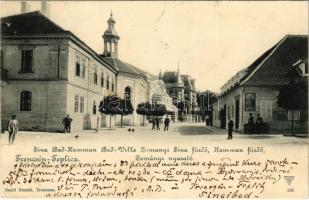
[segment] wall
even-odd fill
[[[50,39],[51,40],[39,39],[29,39],[25,40],[2,40],[1,46],[3,53],[2,67],[8,71],[8,79],[5,84],[2,84],[1,97],[1,102],[2,110],[1,114],[6,128],[8,120],[10,119],[13,114],[16,114],[20,124],[20,130],[30,130],[47,131],[45,130],[57,131],[62,130],[62,120],[66,107],[66,86],[65,88],[67,69],[67,51],[68,41],[64,40]],[[33,49],[33,73],[20,73],[21,65],[21,54],[22,50],[28,50]],[[22,91],[28,91],[32,92],[31,111],[20,111],[20,95]]]
[[[134,110],[133,114],[132,115],[128,115],[123,117],[123,125],[135,125],[140,126],[143,122],[143,118],[142,116],[137,114],[136,111],[137,105],[140,103],[148,101],[148,84],[145,80],[140,77],[130,75],[122,73],[120,73],[117,77],[117,95],[122,98],[124,98],[124,92],[126,87],[130,87],[131,89],[131,102],[133,106]],[[121,122],[120,116],[116,116],[116,124],[120,126],[120,120]]]
[[[2,119],[5,120],[5,125],[14,113],[16,114],[18,119],[20,123],[19,126],[20,130],[57,131],[62,130],[62,124],[61,126],[62,119],[65,114],[66,102],[65,103],[66,95],[65,82],[37,81],[8,81],[6,86],[2,90],[1,98],[2,104]],[[23,91],[28,91],[32,92],[31,111],[20,111],[20,93]]]
[[[72,124],[72,131],[87,129],[92,129],[104,127],[109,124],[109,118],[102,114],[98,112],[99,105],[103,98],[108,95],[113,93],[113,92],[111,87],[112,83],[111,79],[115,81],[115,90],[116,88],[116,84],[115,73],[98,61],[90,54],[72,42],[70,42],[69,50],[68,69],[68,97],[67,102],[68,104],[67,113],[71,115],[74,121]],[[75,72],[76,62],[76,58],[77,56],[85,62],[85,77],[77,76]],[[79,108],[77,113],[74,110],[75,95],[79,95]],[[82,114],[80,111],[80,97],[84,97],[84,111]],[[103,88],[101,85],[101,72],[104,76],[104,83]],[[110,78],[110,86],[107,90],[107,76],[111,77]],[[94,82],[94,74],[95,70],[97,73],[97,83]],[[96,114],[93,114],[93,108],[94,102],[97,110]]]
[[[219,114],[219,110],[224,107],[224,104],[226,104],[226,117],[228,117],[228,107],[230,107],[230,116],[235,123],[235,98],[240,97],[240,126],[239,131],[243,131],[244,124],[248,123],[249,115],[251,112],[255,122],[259,113],[265,123],[267,123],[270,129],[271,133],[285,133],[290,132],[291,123],[288,119],[287,111],[277,106],[277,97],[279,93],[279,89],[275,87],[238,87],[237,89],[231,92],[227,95],[220,98],[220,109],[218,109],[218,101],[213,105],[214,109],[214,126],[220,127]],[[256,98],[255,111],[245,111],[245,93],[256,93]],[[295,130],[306,133],[307,129],[307,123],[303,121],[295,121]],[[261,104],[266,101],[269,102],[267,107],[272,109],[266,109],[269,111],[267,115],[263,115]],[[234,104],[234,116],[232,113],[231,108]]]
[[[8,70],[8,79],[6,84],[2,84],[1,97],[2,119],[9,120],[12,114],[16,114],[20,122],[20,126],[21,130],[63,131],[62,119],[69,113],[74,120],[72,127],[72,131],[84,129],[93,129],[97,127],[105,126],[109,122],[98,112],[93,115],[93,108],[94,100],[97,108],[104,95],[112,93],[111,89],[107,90],[106,87],[107,75],[115,81],[115,90],[116,84],[115,73],[109,69],[100,62],[90,53],[69,40],[45,39],[29,39],[25,40],[2,40],[3,62],[3,68]],[[24,49],[33,49],[33,73],[20,73],[21,63],[21,51]],[[20,93],[26,90],[32,92],[32,111],[19,111],[20,107]],[[84,78],[78,77],[75,74],[76,55],[85,60],[86,69]],[[74,113],[74,101],[75,95],[84,96],[84,113]],[[98,76],[97,85],[93,82],[93,75],[96,68]],[[101,71],[105,74],[104,87],[101,87]],[[97,124],[98,119],[100,123]]]

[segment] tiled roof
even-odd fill
[[[1,35],[4,36],[14,36],[35,35],[55,34],[58,33],[65,33],[69,32],[65,30],[50,20],[48,18],[38,11],[34,11],[36,12],[32,12],[16,15],[1,18]]]
[[[111,66],[119,72],[131,74],[140,76],[145,79],[147,80],[147,77],[148,73],[130,64],[124,62],[117,58],[109,57],[105,57],[101,55],[100,54],[101,58],[102,59],[108,63]]]
[[[291,70],[292,66],[296,61],[306,59],[308,58],[308,36],[288,35],[273,47],[266,52],[260,57],[251,65],[247,68],[248,70],[246,76],[244,76],[241,82],[241,85],[248,86],[277,86],[281,85],[286,82],[285,76],[287,72]]]

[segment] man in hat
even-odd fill
[[[65,128],[65,133],[70,133],[71,127],[71,123],[73,120],[68,114],[63,120],[64,130]]]

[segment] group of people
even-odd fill
[[[249,113],[249,117],[248,122],[249,133],[254,133],[256,131],[257,133],[261,133],[262,126],[263,122],[263,118],[262,118],[259,113],[256,121],[256,123],[254,123],[254,118],[252,114],[253,113]]]
[[[253,113],[249,113],[248,125],[249,129],[249,133],[254,133],[255,129],[257,130],[257,133],[261,133],[263,122],[263,118],[262,118],[259,113],[255,125],[254,122],[254,118],[252,114]],[[234,127],[234,122],[229,116],[228,127],[228,138],[226,139],[232,139],[233,137],[232,135]]]
[[[154,117],[152,121],[152,130],[160,130],[160,118],[158,117]],[[170,120],[167,116],[164,120],[164,131],[168,131],[170,122]]]

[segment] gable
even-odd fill
[[[286,80],[285,76],[292,68],[295,62],[301,59],[306,59],[308,56],[308,41],[307,36],[287,36],[280,42],[272,50],[257,67],[253,70],[251,72],[241,84],[245,86],[278,86],[283,84]]]

